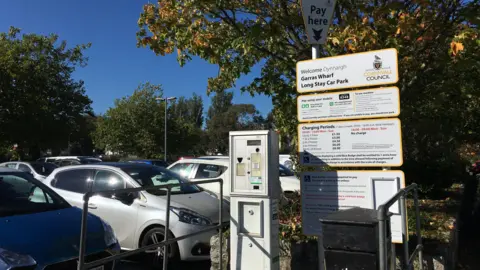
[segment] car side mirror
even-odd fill
[[[127,205],[131,205],[134,201],[135,199],[139,198],[139,193],[137,192],[130,192],[126,193],[119,193],[114,195],[114,198],[119,201]]]

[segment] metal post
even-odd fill
[[[318,45],[312,45],[312,59],[315,59],[320,57],[320,46]]]
[[[171,190],[170,186],[167,186],[167,195],[166,214],[166,219],[164,242],[168,241],[169,230],[170,210]],[[164,252],[163,261],[163,270],[167,270],[168,262],[168,258],[169,254],[168,249],[169,244],[168,244],[163,247]]]
[[[88,211],[89,193],[86,193],[84,197],[84,201],[83,206],[81,224],[80,240],[79,251],[79,256],[77,268],[79,270],[83,270],[85,262],[84,260],[85,256],[86,244],[87,231],[87,227]]]
[[[164,128],[164,161],[167,162],[167,117],[168,101],[171,100],[176,100],[176,97],[168,97],[162,98],[158,97],[160,98],[156,98],[156,100],[163,101],[165,101],[165,109]]]
[[[320,236],[317,236],[317,246],[318,252],[319,266],[319,270],[324,270],[325,266],[324,265],[324,254],[323,243],[323,239],[322,235],[318,235]],[[312,45],[312,59],[316,59],[320,57],[320,45]]]
[[[417,242],[417,246],[422,246],[421,226],[420,219],[420,214],[418,200],[418,191],[416,187],[413,192],[414,194],[414,201],[416,217],[416,226]],[[423,247],[419,250],[418,254],[419,258],[419,266],[420,270],[423,270]]]
[[[380,205],[378,209],[377,218],[379,222],[379,270],[386,270],[387,260],[386,247],[385,243],[386,237],[386,232],[385,213],[385,209],[384,205]]]
[[[393,241],[391,244],[391,262],[390,262],[391,264],[389,269],[392,270],[396,270],[396,245]]]
[[[396,247],[395,242],[394,244],[392,240],[391,245],[391,258],[390,262],[386,262],[391,264],[390,265],[389,269],[392,270],[396,270]],[[384,171],[387,171],[391,169],[390,167],[382,167],[383,172]],[[387,258],[388,260],[388,255]]]
[[[223,181],[224,180],[220,179],[220,191],[219,210],[219,226],[220,224],[219,231],[219,242],[220,248],[219,253],[220,257],[219,268],[221,270],[223,270]]]
[[[167,162],[167,116],[168,100],[169,99],[165,98],[165,107],[164,130],[164,161]]]
[[[404,252],[403,257],[402,269],[412,269],[409,265],[409,251],[408,244],[407,229],[406,210],[405,197],[405,193],[402,193],[402,194],[399,201],[400,205],[401,218],[402,224],[402,236],[403,248]]]

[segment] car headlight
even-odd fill
[[[105,244],[109,247],[113,246],[118,244],[118,241],[113,229],[107,222],[103,221],[102,222],[102,223],[104,231],[104,238]]]
[[[170,207],[170,210],[178,216],[180,221],[186,223],[195,225],[199,225],[203,226],[212,224],[212,221],[208,218],[201,215],[193,211],[186,209],[182,208]]]
[[[27,270],[27,267],[33,267],[37,265],[36,261],[30,256],[28,255],[23,255],[19,254],[0,248],[0,269],[4,269],[6,270],[13,269],[21,267],[23,267]]]

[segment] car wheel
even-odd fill
[[[165,229],[162,227],[156,227],[147,231],[142,238],[140,247],[146,246],[161,242],[164,240]],[[147,263],[151,263],[155,267],[161,267],[163,263],[164,246],[156,248],[150,249],[145,251],[145,259]],[[179,250],[178,245],[176,242],[168,245],[168,254],[169,262],[173,263],[179,261]],[[170,239],[174,238],[173,234],[169,233],[168,238]]]

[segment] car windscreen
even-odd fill
[[[153,186],[158,187],[171,184],[183,184],[189,181],[184,179],[177,174],[165,169],[158,167],[139,167],[131,166],[133,167],[128,167],[120,168],[138,183],[142,186],[147,187],[151,187]],[[179,185],[171,189],[171,194],[189,194],[203,191],[195,185]],[[164,195],[166,190],[153,190],[147,191],[154,195]]]
[[[279,169],[281,174],[283,173],[286,176],[293,176],[295,175],[294,172],[289,169],[283,165],[279,165]]]
[[[17,215],[31,214],[61,209],[71,207],[66,201],[42,184],[40,181],[36,180],[28,174],[19,172],[2,172],[0,175],[0,217],[5,217]]]
[[[50,175],[53,171],[54,169],[58,168],[58,166],[54,164],[50,163],[31,163],[30,165],[32,166],[36,173],[40,174],[41,175],[46,176]]]

